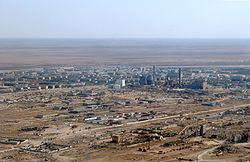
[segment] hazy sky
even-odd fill
[[[142,38],[146,37],[161,38],[250,38],[250,0],[0,0],[0,38],[9,37],[23,37],[27,38],[46,37],[51,37],[90,38]]]

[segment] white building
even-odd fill
[[[120,87],[125,87],[126,85],[125,79],[120,79],[115,82],[116,85],[120,85]]]

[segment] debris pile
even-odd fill
[[[231,154],[236,153],[240,152],[239,151],[239,148],[235,146],[229,144],[225,144],[217,148],[212,152],[218,156],[219,155],[221,155],[227,153]]]
[[[37,146],[30,146],[22,147],[23,150],[33,152],[49,153],[51,153],[56,152],[68,149],[70,148],[70,146],[64,145],[55,144],[51,143],[44,143],[44,144]]]

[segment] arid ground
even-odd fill
[[[174,65],[181,66],[188,66],[192,65],[197,66],[248,66],[250,63],[250,40],[172,40],[156,39],[112,40],[98,39],[100,40],[60,39],[2,39],[0,42],[0,70],[24,68],[51,65],[83,65],[116,64],[159,65],[163,65],[170,66]]]

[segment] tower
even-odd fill
[[[182,81],[182,70],[183,69],[179,68],[179,87],[181,87]]]
[[[155,64],[153,67],[153,83],[155,86],[156,82],[156,73]]]

